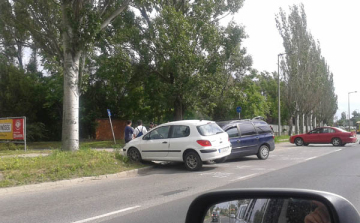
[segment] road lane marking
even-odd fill
[[[333,151],[336,152],[343,150],[341,149],[339,149],[337,150]]]
[[[238,166],[235,168],[239,169],[251,167],[252,166],[248,166],[244,165],[242,166]]]
[[[107,214],[100,215],[93,217],[78,221],[72,222],[75,223],[83,223],[95,220],[101,218],[116,214],[127,211],[141,207],[142,206],[135,206],[127,208],[112,212],[106,213]]]
[[[253,173],[255,174],[252,174],[240,177],[236,179],[230,180],[230,182],[236,181],[248,178],[259,174],[257,173]]]
[[[312,157],[305,159],[306,161],[317,158],[319,156],[316,156]]]

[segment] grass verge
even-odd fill
[[[5,155],[16,155],[20,154],[37,153],[50,153],[52,149],[53,150],[56,149],[61,149],[61,142],[29,142],[27,145],[27,151],[24,150],[24,144],[17,144],[13,143],[9,142],[11,143],[0,143],[0,156]],[[123,147],[124,143],[123,141],[119,141],[115,145],[113,141],[83,141],[85,142],[80,142],[80,147],[93,148],[114,148],[114,149]]]
[[[116,152],[97,151],[89,149],[80,149],[79,151],[73,152],[65,152],[58,150],[53,151],[49,156],[42,156],[31,158],[12,157],[0,158],[0,187],[7,187],[30,184],[68,179],[82,177],[103,175],[106,174],[111,174],[123,171],[144,167],[146,165],[131,162],[125,157]]]
[[[290,136],[284,135],[280,136],[275,136],[275,140],[274,138],[275,143],[288,142],[289,142],[289,140]]]
[[[119,148],[123,146],[125,142],[121,141],[117,141],[117,144],[114,144],[114,141],[81,141],[80,143],[80,147],[100,148]],[[60,141],[58,142],[32,142],[28,143],[28,146],[33,149],[55,148],[56,149],[61,148],[61,143]]]

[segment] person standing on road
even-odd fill
[[[137,122],[138,126],[135,129],[133,134],[134,138],[140,137],[141,136],[147,133],[147,131],[146,127],[142,126],[142,120],[138,120]]]
[[[125,133],[124,135],[125,143],[127,143],[133,139],[133,135],[134,129],[130,126],[132,125],[132,121],[131,120],[127,120],[127,126],[126,126],[124,131]]]

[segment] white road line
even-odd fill
[[[317,158],[317,156],[315,156],[313,157],[307,158],[306,161]]]
[[[134,206],[132,207],[131,207],[123,209],[117,211],[111,212],[101,215],[100,215],[93,217],[78,221],[72,222],[75,223],[83,223],[95,220],[101,218],[116,214],[130,210],[141,207],[139,206]]]
[[[248,178],[255,175],[258,175],[258,173],[253,173],[255,174],[252,174],[240,177],[236,179],[230,180],[232,183],[232,181],[236,181]]]
[[[339,149],[337,150],[333,151],[336,152],[343,150],[341,149]]]
[[[252,166],[238,166],[235,168],[239,169],[251,167]]]

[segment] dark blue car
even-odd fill
[[[259,159],[268,159],[269,153],[275,149],[274,136],[272,129],[265,121],[259,120],[239,120],[218,122],[218,125],[223,128],[224,131],[228,133],[230,141],[232,145],[232,150],[231,154],[226,158],[229,159],[252,155],[257,155]]]

